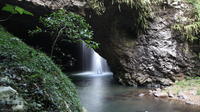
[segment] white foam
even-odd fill
[[[111,72],[107,72],[97,73],[89,71],[88,72],[84,72],[78,73],[73,74],[73,75],[78,76],[100,76],[113,75],[113,73]]]

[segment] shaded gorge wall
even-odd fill
[[[120,4],[113,4],[108,1],[104,3],[106,10],[102,15],[98,15],[94,12],[90,10],[87,10],[87,16],[88,20],[92,24],[95,34],[96,39],[101,45],[99,50],[97,50],[101,55],[107,59],[112,71],[114,72],[114,76],[121,84],[135,86],[144,86],[153,87],[168,86],[172,84],[178,79],[187,75],[198,75],[200,71],[194,68],[199,68],[197,54],[190,48],[192,47],[184,37],[179,33],[173,30],[171,26],[177,22],[186,22],[183,20],[179,20],[175,18],[177,18],[185,16],[184,13],[190,13],[191,7],[189,4],[180,1],[173,5],[169,7],[163,7],[162,4],[157,4],[153,5],[153,11],[149,6],[149,10],[151,10],[149,18],[145,18],[148,22],[148,27],[145,32],[140,33],[142,29],[141,25],[146,23],[138,20],[141,16],[138,10],[137,6],[131,8],[130,6],[124,3],[120,7],[116,7]],[[176,7],[181,6],[181,9]]]

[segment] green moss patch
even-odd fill
[[[6,82],[0,82],[0,85],[9,86],[17,90],[20,96],[25,100],[27,111],[37,112],[50,111],[55,112],[59,111],[64,112],[80,112],[81,108],[75,87],[71,82],[52,61],[51,59],[44,54],[29,47],[19,39],[7,32],[0,25],[0,78],[6,78],[10,80]]]
[[[195,93],[198,95],[200,95],[199,91],[200,93],[200,77],[189,77],[181,81],[177,81],[173,86],[166,88],[166,91],[171,91],[173,93],[177,94],[181,91],[188,91],[192,90],[196,92]]]

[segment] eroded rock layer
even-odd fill
[[[165,3],[157,5],[155,5],[150,15],[149,22],[149,26],[147,30],[143,33],[138,35],[139,28],[134,24],[138,22],[139,15],[136,7],[130,8],[123,4],[119,11],[118,7],[112,6],[107,5],[107,12],[100,16],[93,16],[90,20],[93,25],[95,32],[97,40],[101,43],[101,48],[100,52],[108,61],[114,74],[114,77],[120,82],[124,85],[157,87],[170,85],[179,78],[184,77],[184,75],[199,74],[199,71],[194,72],[193,68],[198,68],[198,66],[194,64],[197,62],[195,59],[196,54],[191,50],[191,46],[185,38],[177,32],[172,29],[172,26],[178,23],[182,23],[187,22],[187,14],[190,14],[192,8],[189,4],[179,1],[181,2],[174,2],[169,4]]]

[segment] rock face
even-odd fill
[[[101,4],[103,11],[99,12],[105,12],[101,15],[95,15],[96,12],[90,9],[86,9],[86,17],[93,27],[96,39],[100,44],[101,42],[101,47],[98,51],[102,56],[106,58],[110,66],[115,78],[121,83],[125,85],[138,86],[152,86],[156,87],[165,86],[171,85],[176,79],[180,79],[184,77],[184,75],[190,75],[193,73],[198,75],[200,74],[199,65],[194,65],[199,62],[199,59],[195,61],[196,57],[191,49],[191,45],[178,33],[174,31],[171,27],[176,23],[182,23],[187,22],[187,15],[190,11],[191,7],[186,3],[179,1],[178,2],[166,3],[154,7],[151,16],[152,16],[149,20],[149,27],[146,32],[142,34],[137,35],[140,28],[137,24],[144,24],[143,21],[138,21],[138,18],[143,19],[139,16],[140,14],[138,8],[133,6],[132,8],[125,4],[114,4],[110,1],[104,1],[103,5]],[[74,11],[85,15],[82,9],[89,3],[81,0],[27,0],[23,1],[17,0],[4,0],[0,2],[1,3],[11,3],[18,4],[23,7],[23,6],[37,14],[40,15],[41,12],[46,11],[62,8],[69,10],[75,10],[78,6],[78,11]],[[196,67],[196,72],[192,69]],[[100,9],[97,6],[96,10]],[[92,5],[96,7],[96,4]],[[195,49],[199,49],[199,45],[198,47]]]
[[[81,8],[85,6],[86,2],[83,0],[1,0],[0,4],[1,3],[2,4],[8,3],[18,5],[32,12],[37,15],[41,15],[49,12],[52,10],[61,9],[71,9],[71,7],[75,8],[72,10],[75,10],[77,8]]]
[[[101,42],[101,50],[99,51],[107,60],[111,68],[114,73],[114,77],[121,83],[125,85],[138,86],[147,86],[152,87],[168,86],[172,84],[176,79],[176,77],[183,77],[183,74],[189,74],[192,68],[194,68],[193,61],[191,60],[194,56],[187,41],[179,34],[177,32],[173,31],[171,27],[178,21],[185,22],[185,19],[176,19],[178,18],[182,18],[186,15],[183,14],[190,12],[190,6],[185,3],[179,2],[166,5],[166,7],[156,6],[152,13],[152,18],[151,18],[148,30],[144,34],[137,35],[133,32],[138,30],[138,27],[133,27],[137,17],[138,17],[137,12],[134,8],[121,7],[121,11],[117,10],[118,8],[111,6],[107,8],[107,12],[101,16],[91,18],[90,20],[95,30],[97,41]]]

